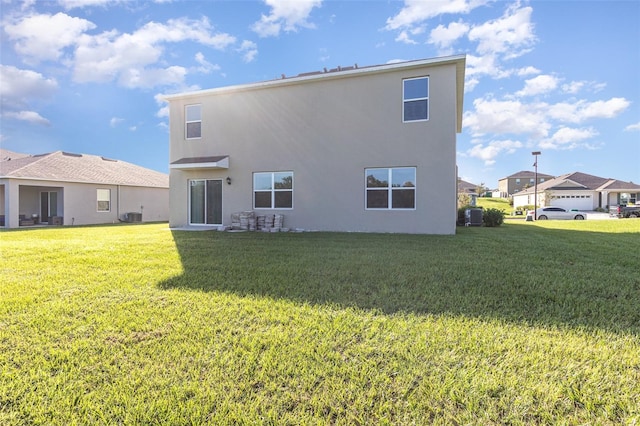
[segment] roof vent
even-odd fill
[[[78,158],[82,157],[82,154],[71,153],[67,152],[62,152],[62,155],[73,157],[77,157]]]
[[[114,162],[117,162],[117,160],[104,157],[102,157],[100,158],[104,161]]]

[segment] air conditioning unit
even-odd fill
[[[483,218],[483,213],[482,209],[478,208],[472,208],[470,209],[466,209],[465,214],[465,226],[482,226]]]

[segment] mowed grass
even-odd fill
[[[637,424],[640,420],[640,262],[638,251],[640,220],[632,220],[511,222],[497,228],[459,228],[456,236],[321,233],[279,234],[168,231],[166,224],[37,229],[0,232],[0,425],[268,424]]]

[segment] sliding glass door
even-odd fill
[[[40,209],[41,212],[40,217],[40,222],[48,223],[51,217],[58,215],[57,210],[57,192],[41,192]]]
[[[222,180],[191,180],[189,183],[190,190],[189,195],[189,206],[190,224],[197,225],[222,225]]]

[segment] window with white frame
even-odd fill
[[[396,168],[371,168],[365,169],[365,203],[366,209],[415,209],[416,167],[398,167]]]
[[[200,104],[190,105],[185,106],[185,139],[196,139],[201,138],[201,127],[202,121],[201,110],[201,106]]]
[[[293,171],[283,171],[281,172],[256,172],[253,176],[254,204],[254,208],[259,209],[289,209],[293,208]]]
[[[110,212],[111,189],[97,189],[97,212]]]
[[[418,77],[418,78],[403,79],[403,122],[426,121],[429,117],[429,77]]]

